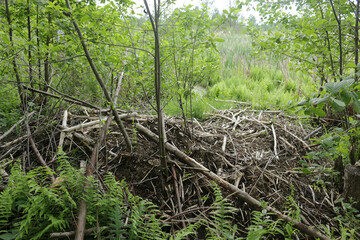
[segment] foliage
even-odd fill
[[[288,109],[293,106],[298,99],[305,95],[309,95],[316,90],[309,74],[304,71],[299,71],[289,68],[289,58],[265,52],[261,54],[256,54],[256,48],[251,46],[251,42],[256,40],[254,37],[248,34],[241,28],[236,25],[223,30],[220,36],[226,40],[218,44],[221,60],[221,69],[220,78],[213,79],[210,83],[208,96],[211,98],[230,99],[240,101],[253,103],[254,107],[259,108],[280,107]]]
[[[335,207],[334,208],[334,212],[335,211],[337,215],[335,218],[339,223],[341,232],[341,235],[342,239],[355,239],[356,237],[356,232],[360,231],[360,215],[358,210],[352,206],[353,202],[348,203],[344,202],[344,199],[340,198],[335,201],[335,203],[339,205]]]
[[[247,240],[257,240],[262,239],[266,236],[273,236],[277,237],[282,236],[286,239],[292,239],[295,232],[298,232],[298,230],[294,229],[291,223],[282,221],[284,220],[279,219],[275,221],[272,218],[273,213],[269,213],[265,208],[267,203],[262,202],[263,211],[253,211],[252,220],[252,225],[248,227],[249,231],[247,236]],[[291,218],[300,221],[300,210],[298,206],[293,197],[294,192],[293,191],[293,185],[292,188],[292,193],[287,199],[286,203],[288,214]]]
[[[50,171],[42,167],[32,170],[25,175],[19,163],[15,163],[11,171],[9,182],[6,189],[1,193],[0,198],[1,219],[0,226],[1,232],[4,233],[0,237],[8,239],[43,239],[46,234],[51,231],[62,231],[69,227],[71,217],[72,209],[76,208],[76,205],[67,189],[63,186],[50,185],[48,179]]]
[[[103,231],[98,233],[105,239],[166,239],[171,236],[163,230],[164,225],[157,206],[150,202],[132,194],[124,181],[118,182],[109,172],[103,180],[105,192],[101,194],[94,179],[88,179],[91,187],[87,189],[87,193],[83,195],[83,186],[85,179],[81,170],[77,170],[70,164],[66,155],[59,148],[58,159],[58,176],[53,184],[49,180],[50,171],[42,167],[36,168],[25,174],[18,162],[13,165],[7,187],[0,195],[0,239],[48,239],[50,233],[68,231],[75,227],[73,218],[77,213],[77,204],[83,197],[87,204],[87,227],[101,226]],[[199,227],[206,226],[209,239],[216,239],[220,238],[233,239],[236,232],[236,225],[232,225],[232,214],[234,209],[222,196],[219,188],[213,183],[215,200],[211,207],[210,217],[209,221],[200,220],[193,224],[189,224],[186,228],[176,231],[172,239],[186,239],[187,236],[194,235]]]
[[[358,62],[358,56],[352,53],[359,51],[357,43],[358,36],[353,29],[356,25],[355,8],[354,4],[343,0],[339,1],[319,1],[308,0],[304,1],[294,1],[291,5],[282,4],[278,1],[257,1],[255,5],[260,14],[262,21],[272,27],[268,28],[266,32],[262,30],[261,26],[253,25],[249,25],[249,33],[254,39],[253,43],[256,50],[259,54],[266,51],[287,56],[292,60],[292,66],[297,69],[302,69],[314,75],[320,86],[325,83],[342,79],[344,75],[354,71]]]
[[[0,130],[5,130],[11,127],[16,121],[20,119],[21,116],[19,106],[19,100],[15,89],[9,84],[0,84],[0,89],[1,87],[0,94]]]
[[[212,183],[212,187],[214,191],[215,199],[212,205],[213,209],[210,215],[211,216],[210,221],[206,224],[207,234],[206,239],[237,239],[235,236],[237,226],[232,224],[233,217],[232,213],[234,212],[235,208],[231,206],[231,205],[227,200],[223,198],[220,188],[214,183]]]

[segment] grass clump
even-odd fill
[[[234,27],[222,33],[225,42],[219,44],[218,47],[221,57],[222,70],[218,81],[212,83],[209,89],[208,97],[213,98],[228,99],[252,103],[254,107],[261,108],[289,108],[288,104],[295,102],[300,99],[302,95],[309,95],[316,90],[310,75],[296,70],[289,67],[289,59],[271,54],[257,55],[256,58],[252,55],[252,47],[251,38]]]

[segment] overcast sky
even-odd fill
[[[220,12],[225,9],[229,9],[229,6],[235,7],[235,0],[207,0],[212,3],[211,5],[213,9],[217,8]],[[174,7],[174,8],[181,7],[185,5],[189,5],[189,4],[197,6],[198,6],[205,1],[203,0],[176,0]],[[246,18],[250,16],[250,15],[254,15],[257,19],[259,19],[258,14],[254,11],[248,11],[244,9],[240,13],[242,16]],[[137,6],[143,6],[143,0],[132,0],[137,3]],[[153,0],[148,0],[149,5],[153,3]],[[141,9],[139,9],[139,13],[140,12],[144,11]]]

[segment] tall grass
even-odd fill
[[[225,41],[218,45],[221,59],[221,65],[220,77],[217,82],[213,82],[209,89],[208,96],[221,99],[229,99],[248,102],[252,103],[254,107],[261,108],[285,108],[289,107],[291,103],[298,101],[304,95],[309,95],[317,89],[309,74],[297,71],[289,68],[289,59],[279,56],[268,54],[253,56],[252,49],[251,38],[242,31],[233,27],[222,32],[220,35]]]
[[[233,107],[239,107],[234,104],[216,101],[217,99],[238,101],[251,103],[254,108],[261,109],[290,109],[296,105],[304,95],[309,95],[316,91],[316,86],[312,79],[311,75],[305,72],[297,71],[289,67],[290,60],[282,56],[278,56],[271,54],[253,55],[251,38],[242,31],[238,25],[225,30],[218,34],[226,41],[218,44],[218,49],[221,60],[221,67],[219,71],[219,77],[215,79],[211,79],[208,84],[201,84],[207,87],[207,92],[200,95],[193,90],[192,113],[193,117],[199,118],[203,118],[207,112],[211,112],[214,108],[219,109],[227,109]],[[182,115],[177,101],[174,97],[165,105],[165,113],[169,115]],[[190,113],[189,102],[184,104],[187,106],[186,117],[190,117]]]

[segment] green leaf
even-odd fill
[[[303,106],[307,104],[309,102],[305,99],[301,100],[297,105],[298,106]]]
[[[312,173],[310,169],[308,168],[303,168],[302,171],[304,174],[311,174]]]
[[[355,100],[354,102],[353,100],[353,107],[354,111],[360,113],[360,104],[359,100]]]
[[[352,98],[353,97],[351,92],[347,90],[343,90],[345,91],[342,91],[340,95],[341,95],[343,102],[344,100],[345,105],[348,105],[350,102]]]
[[[324,117],[326,115],[325,111],[321,110],[323,109],[315,108],[310,108],[310,111],[316,115],[322,117]]]
[[[247,238],[247,240],[259,240],[261,239],[263,235],[267,233],[267,231],[263,229],[257,229],[259,230],[251,231],[249,232]]]
[[[333,98],[333,100],[332,104],[333,108],[337,111],[342,111],[345,107],[346,106],[344,102],[340,100],[336,99]]]
[[[319,104],[325,102],[329,100],[329,96],[325,96],[327,97],[319,98],[314,98],[310,99],[309,103],[312,104]]]
[[[333,94],[335,94],[349,87],[353,84],[355,80],[353,79],[348,79],[338,82],[333,82],[325,84],[324,86],[326,90]]]
[[[347,64],[346,63],[346,67],[353,68],[357,67],[355,63],[352,62]]]

